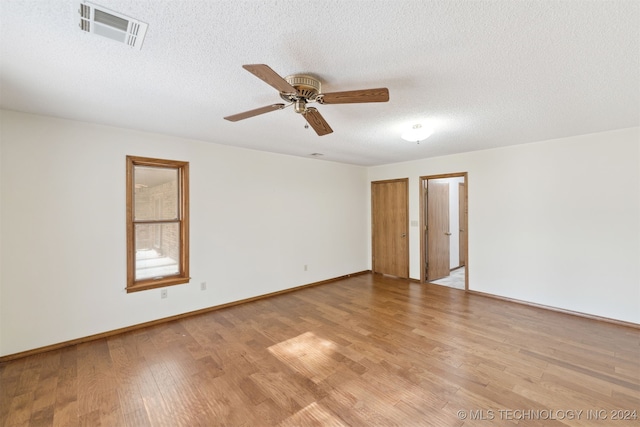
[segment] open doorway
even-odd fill
[[[420,209],[421,249],[421,281],[462,289],[468,289],[468,224],[467,205],[468,195],[467,172],[420,177]]]

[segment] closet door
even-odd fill
[[[374,273],[387,274],[404,278],[409,278],[409,268],[408,219],[408,179],[397,179],[399,180],[380,181],[372,182],[371,190],[372,210],[372,269]]]

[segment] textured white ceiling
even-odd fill
[[[218,1],[94,0],[98,4],[150,24],[141,51],[79,30],[76,0],[0,0],[0,107],[202,140],[223,144],[301,156],[323,152],[322,159],[362,165],[375,165],[569,136],[640,125],[640,3],[636,0],[533,1],[281,0]],[[276,90],[240,67],[252,63],[266,63],[281,75],[306,72],[322,79],[324,92],[381,87],[389,87],[391,101],[384,103],[317,106],[335,132],[319,138],[291,108],[233,123],[222,117],[281,101]],[[432,137],[418,145],[400,140],[400,132],[420,121],[436,130]]]

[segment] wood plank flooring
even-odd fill
[[[0,364],[0,426],[464,426],[503,425],[542,426],[640,426],[640,330],[497,300],[435,285],[424,285],[377,275],[362,275],[103,339]]]

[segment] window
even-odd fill
[[[188,174],[188,162],[166,160],[127,156],[127,292],[132,292],[185,283],[189,281]]]

